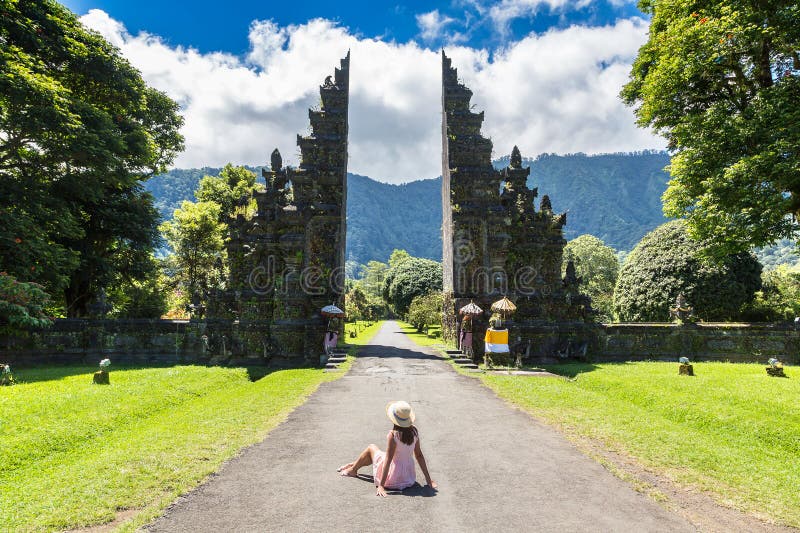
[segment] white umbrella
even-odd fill
[[[327,306],[326,306],[321,309],[321,313],[323,316],[334,317],[343,317],[345,314],[343,310],[332,304]]]
[[[484,312],[481,308],[472,302],[471,302],[460,309],[460,314],[469,315],[479,315]]]

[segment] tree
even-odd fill
[[[360,287],[356,286],[345,295],[345,307],[347,311],[348,318],[352,320],[360,320],[367,318],[368,304],[367,296],[363,292]]]
[[[800,112],[800,8],[795,0],[746,1],[742,0],[640,0],[640,9],[652,16],[648,41],[641,47],[632,69],[630,80],[620,95],[628,105],[634,105],[639,125],[652,127],[668,140],[669,148],[675,152],[669,168],[672,179],[663,198],[665,213],[671,217],[686,217],[692,237],[711,240],[708,251],[722,255],[772,243],[781,237],[796,239],[800,214]]]
[[[731,320],[739,318],[744,306],[753,300],[754,293],[761,287],[761,266],[751,253],[733,254],[720,258],[706,254],[702,244],[690,238],[684,220],[679,220],[666,223],[645,236],[628,256],[620,271],[614,294],[614,310],[620,320],[637,322],[650,321],[665,321],[669,319],[669,310],[679,294],[683,294],[694,309],[695,315],[704,320]]]
[[[175,211],[173,220],[164,223],[159,227],[174,251],[178,277],[186,290],[187,297],[191,298],[194,293],[207,291],[218,283],[219,274],[217,265],[223,253],[224,238],[227,230],[226,224],[219,222],[220,206],[213,202],[194,202],[184,201],[180,209]]]
[[[49,298],[39,284],[20,282],[3,271],[0,275],[0,333],[7,334],[14,334],[31,327],[47,327],[51,322],[45,311]]]
[[[762,275],[762,289],[756,293],[755,299],[751,306],[746,310],[745,315],[748,320],[761,321],[786,321],[791,320],[800,315],[800,271],[796,268],[791,268],[785,265],[781,265],[773,270],[767,270]]]
[[[400,249],[395,249],[391,254],[389,258],[388,263],[390,268],[394,268],[404,261],[412,257],[406,250]]]
[[[615,251],[604,244],[602,240],[587,234],[578,237],[568,242],[564,250],[562,271],[566,271],[566,263],[572,259],[575,265],[577,275],[582,278],[581,291],[592,298],[592,305],[599,313],[598,318],[603,321],[609,321],[613,319],[613,295],[619,269],[619,262]]]
[[[443,297],[441,292],[433,292],[428,294],[414,297],[409,307],[408,314],[408,322],[417,329],[417,331],[426,333],[431,326],[437,325],[441,326],[442,322],[442,311]]]
[[[382,288],[385,276],[389,268],[388,264],[377,261],[371,260],[362,269],[362,278],[358,281],[365,293],[373,297],[380,298],[382,293]]]
[[[119,276],[109,285],[108,296],[108,302],[111,306],[109,316],[115,318],[161,318],[167,311],[167,294],[165,290],[165,277],[161,272],[160,261],[151,255],[147,268],[149,272],[144,280],[132,280]]]
[[[426,259],[408,256],[390,267],[385,277],[383,292],[385,299],[395,312],[401,315],[405,315],[414,297],[423,295],[442,290],[442,267],[441,263]]]
[[[243,166],[234,166],[229,163],[222,169],[219,176],[206,176],[202,178],[195,195],[199,202],[214,202],[220,206],[220,221],[224,222],[239,212],[246,215],[254,209],[254,202],[251,198],[252,192],[258,188],[255,174]]]
[[[62,294],[67,315],[82,316],[96,293],[119,273],[132,280],[145,277],[144,264],[157,242],[158,215],[141,183],[156,172],[163,172],[183,147],[177,103],[146,85],[137,71],[99,34],[86,30],[72,13],[53,0],[24,2],[3,2],[0,8],[0,199],[0,267],[22,279],[41,282],[52,295]]]

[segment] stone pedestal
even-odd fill
[[[769,366],[771,367],[766,367],[766,370],[769,376],[776,377],[786,377],[783,367],[773,367]]]
[[[694,376],[693,365],[689,364],[681,364],[679,367],[679,375],[683,375]]]
[[[110,384],[109,373],[104,370],[100,370],[95,372],[93,376],[93,384],[101,384],[108,385]]]

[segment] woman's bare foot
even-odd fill
[[[355,463],[353,462],[351,462],[341,466],[337,469],[337,472],[341,472],[344,470],[349,469],[353,467]]]
[[[357,471],[353,468],[352,467],[348,467],[341,470],[340,469],[340,474],[341,476],[352,477],[358,477]]]

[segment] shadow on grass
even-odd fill
[[[79,375],[86,375],[91,382],[91,375],[99,370],[98,365],[64,365],[52,364],[54,365],[28,366],[12,367],[13,373],[18,384],[26,384],[58,380]],[[178,365],[169,364],[165,365],[112,365],[109,370],[113,380],[113,373],[131,370],[141,370],[151,368],[171,368]]]
[[[251,366],[245,367],[250,381],[255,382],[281,369],[279,368],[261,365],[262,366]]]
[[[37,366],[11,367],[17,384],[27,384],[57,380],[80,375],[86,375],[90,383],[92,376],[100,367],[91,365],[49,365],[47,366]],[[273,366],[257,365],[256,366],[238,367],[234,366],[228,367],[221,366],[220,368],[245,368],[248,378],[252,382],[257,381],[276,371],[285,369]],[[184,364],[152,365],[135,365],[113,366],[109,369],[112,379],[115,372],[121,372],[131,370],[158,369],[172,368],[176,366],[203,366],[211,368],[218,365],[208,365],[200,364],[188,365]]]
[[[590,372],[595,370],[599,367],[593,364],[584,362],[576,362],[574,363],[570,363],[554,365],[541,365],[544,369],[551,373],[570,378],[575,378],[580,374]]]

